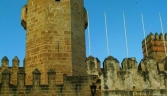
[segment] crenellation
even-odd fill
[[[16,56],[15,56],[12,61],[12,67],[15,68],[19,68],[19,65],[20,61],[18,57]]]
[[[159,37],[161,41],[165,40],[165,37],[161,32]]]
[[[155,40],[159,40],[159,34],[157,33],[155,33]]]
[[[115,71],[120,71],[119,62],[117,59],[111,56],[109,56],[106,58],[105,59],[103,63],[103,64],[104,71],[108,72],[106,71],[112,71],[117,70]]]
[[[99,73],[100,71],[101,73],[100,66],[100,62],[98,58],[94,58],[93,56],[88,56],[90,57],[86,58],[86,62],[85,60],[87,69],[87,74],[92,75],[98,75]]]
[[[121,64],[117,59],[112,56],[105,58],[103,62],[103,68],[100,68],[100,63],[99,59],[92,56],[86,58],[85,39],[85,30],[88,25],[88,21],[87,12],[84,6],[84,0],[28,0],[27,4],[23,6],[21,12],[21,24],[26,31],[26,55],[23,61],[23,67],[19,67],[20,60],[16,55],[12,61],[12,67],[9,67],[9,62],[8,57],[4,56],[1,61],[0,74],[0,95],[7,96],[91,96],[91,92],[90,88],[91,84],[96,84],[96,96],[161,96],[158,94],[164,95],[167,91],[167,73],[166,75],[167,67],[167,57],[165,54],[165,50],[164,45],[167,44],[167,32],[165,35],[156,33],[154,34],[150,33],[142,42],[143,58],[138,65],[135,57],[128,58],[124,58]],[[147,50],[148,54],[145,54]]]
[[[9,64],[9,61],[7,57],[5,56],[4,56],[1,61],[1,70],[3,70],[7,68],[8,68]]]
[[[151,56],[158,61],[160,61],[164,59],[165,55],[165,50],[164,46],[165,45],[167,46],[167,42],[165,38],[162,33],[159,34],[157,33],[156,32],[154,36],[151,32],[150,35],[146,37],[147,41],[146,46],[147,44],[147,53],[146,52],[146,48],[144,39],[142,43],[142,48],[144,57],[146,57],[148,52],[149,57],[150,56]],[[164,43],[165,41],[165,43],[164,45]]]
[[[154,35],[151,31],[149,35],[150,36],[150,40],[154,40]]]
[[[124,58],[122,64],[122,70],[125,71],[132,69],[136,69],[137,67],[137,65],[136,58],[132,57],[134,58]]]
[[[140,94],[144,92],[143,89],[149,89],[153,92],[152,88],[153,89],[155,89],[164,90],[165,86],[164,84],[165,82],[165,73],[164,66],[166,62],[164,58],[164,60],[160,62],[161,61],[158,62],[152,57],[143,58],[138,66],[137,61],[136,63],[136,58],[127,58],[123,59],[122,64],[122,68],[120,68],[119,63],[119,61],[115,58],[111,56],[108,56],[104,61],[103,63],[104,69],[100,69],[97,74],[92,74],[85,76],[67,76],[65,73],[63,76],[63,81],[64,81],[62,85],[60,85],[55,82],[58,78],[54,75],[57,75],[54,69],[53,68],[49,69],[47,73],[45,74],[48,74],[48,84],[44,85],[40,83],[40,76],[41,72],[36,68],[32,73],[33,75],[32,79],[33,85],[25,85],[25,78],[26,74],[24,68],[19,67],[18,71],[12,71],[17,74],[17,82],[16,84],[10,83],[12,75],[11,73],[12,67],[10,67],[6,69],[2,72],[2,86],[5,86],[1,91],[2,94],[17,94],[18,96],[22,94],[29,94],[30,96],[33,94],[46,94],[46,95],[51,93],[56,94],[70,94],[72,95],[81,93],[86,95],[84,95],[84,96],[88,95],[90,91],[88,91],[91,84],[93,81],[97,86],[97,94],[103,94],[102,90],[103,91],[107,89],[107,90],[111,90],[113,91],[108,93],[111,94],[116,94],[111,92],[113,92],[117,90],[118,93],[125,89],[130,91],[137,90],[142,90],[137,92],[140,93]],[[99,66],[100,64],[98,59],[93,57],[94,56],[90,56],[86,59],[85,64],[89,64],[88,61],[91,62],[95,62]],[[16,56],[13,60],[14,60],[18,61],[19,60]],[[3,59],[7,61],[9,60],[7,59]],[[154,93],[149,93],[152,94],[156,94]],[[156,91],[159,92],[161,91]]]
[[[156,33],[155,32],[155,36],[154,34],[150,32],[149,36],[148,34],[147,37],[142,41],[142,47],[145,46],[145,40],[146,38],[146,41],[147,47],[149,43],[153,41],[161,41],[165,40],[166,42],[167,35],[165,34],[164,36],[161,32],[160,34]]]

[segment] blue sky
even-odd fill
[[[121,65],[122,60],[126,57],[126,45],[124,31],[123,18],[122,14],[124,10],[124,12],[126,21],[127,37],[129,53],[128,57],[136,57],[138,64],[143,57],[142,52],[141,43],[144,37],[143,34],[141,17],[141,13],[143,13],[145,26],[146,36],[151,32],[154,33],[161,33],[161,29],[159,17],[159,13],[161,13],[162,21],[165,34],[167,31],[167,1],[165,0],[84,0],[84,4],[89,14],[89,18],[91,49],[91,55],[98,58],[102,63],[108,55],[107,53],[106,40],[104,12],[106,12],[108,29],[108,33],[109,45],[110,55],[118,59]],[[22,66],[22,62],[25,56],[25,31],[22,27],[20,23],[20,19],[21,11],[22,6],[26,4],[27,0],[1,0],[0,7],[0,60],[4,56],[8,56],[10,67],[12,60],[17,55],[20,60],[20,66]],[[89,56],[88,45],[88,30],[85,31],[86,41],[86,56]]]

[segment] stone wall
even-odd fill
[[[147,57],[147,52],[148,54],[148,56],[150,56],[157,60],[158,61],[159,61],[163,60],[166,55],[165,56],[165,51],[164,44],[166,48],[167,46],[167,34],[164,35],[164,37],[162,33],[160,34],[156,33],[155,35],[151,33],[146,37],[147,38],[143,40],[142,43],[143,56],[146,57]],[[165,40],[165,45],[164,43]],[[145,46],[146,45],[148,46]],[[147,51],[146,50],[147,48]]]
[[[7,57],[5,56],[2,60],[1,62],[2,64],[0,68],[0,91],[0,96],[91,96],[91,93],[90,86],[93,82],[97,86],[96,91],[96,96],[142,96],[157,95],[166,96],[167,81],[166,70],[164,67],[165,66],[167,62],[166,58],[162,61],[161,62],[157,62],[154,58],[150,57],[144,58],[141,61],[138,66],[135,58],[125,58],[122,62],[122,67],[120,67],[119,61],[115,58],[111,56],[108,57],[104,59],[103,66],[105,67],[101,68],[99,67],[100,61],[96,58],[92,56],[88,57],[86,60],[85,65],[87,66],[86,71],[87,69],[87,75],[85,76],[69,76],[66,74],[63,75],[63,83],[61,84],[55,82],[57,78],[56,79],[57,72],[52,68],[49,69],[46,74],[47,74],[48,84],[46,85],[42,84],[41,81],[41,75],[42,73],[36,68],[31,72],[32,76],[32,85],[26,85],[25,83],[26,77],[25,68],[23,67],[19,67],[19,60],[16,55],[12,61],[12,67],[8,67],[8,63],[9,61]]]
[[[166,69],[163,67],[166,66],[166,58],[162,58],[164,59],[160,62],[160,61],[157,62],[154,58],[150,57],[143,58],[139,64],[137,63],[136,58],[125,58],[122,62],[120,67],[120,65],[119,61],[115,58],[111,56],[107,57],[104,61],[102,70],[96,72],[98,67],[96,62],[96,58],[92,57],[94,56],[89,56],[86,62],[88,62],[86,64],[90,66],[93,64],[92,61],[94,61],[94,66],[95,64],[94,68],[91,68],[87,67],[88,72],[92,72],[91,74],[97,75],[97,79],[93,79],[95,80],[92,82],[96,82],[96,85],[101,87],[101,92],[103,95],[100,96],[104,96],[114,96],[119,96],[117,95],[125,96],[122,94],[139,94],[136,96],[145,95],[143,96],[148,96],[148,94],[152,95],[159,94],[164,94],[164,96],[165,96],[166,80],[165,75],[166,77]],[[125,95],[128,96],[134,96],[132,95]],[[100,79],[100,84],[98,83],[99,81]],[[109,95],[105,95],[105,94],[107,94]],[[89,58],[94,58],[92,59]],[[98,76],[97,74],[98,72]]]
[[[84,32],[88,24],[87,19],[87,14],[86,10],[84,6],[83,0],[28,0],[28,3],[22,7],[21,23],[26,31],[26,56],[24,62],[24,67],[19,67],[19,60],[16,55],[12,61],[12,67],[7,66],[9,61],[7,57],[2,58],[0,70],[0,96],[91,96],[90,84],[94,83],[97,86],[96,91],[96,96],[142,96],[157,95],[165,96],[167,88],[167,78],[166,74],[167,66],[167,59],[165,56],[164,44],[166,48],[167,35],[163,36],[162,34],[159,35],[150,33],[144,41],[143,39],[142,45],[143,53],[144,57],[138,65],[136,58],[125,58],[121,63],[115,58],[111,56],[105,58],[103,64],[103,68],[100,68],[100,61],[96,58],[92,56],[85,58],[86,53],[85,46],[85,34]]]
[[[60,84],[55,83],[56,78],[56,74],[55,70],[51,68],[46,74],[48,75],[48,84],[46,85],[41,84],[41,73],[37,68],[31,72],[32,74],[32,85],[25,85],[25,83],[26,77],[25,79],[26,74],[24,68],[25,67],[19,67],[19,59],[16,56],[13,60],[13,64],[12,67],[8,67],[8,63],[9,61],[7,57],[5,56],[6,57],[2,58],[2,65],[0,69],[0,81],[1,79],[0,86],[0,96],[90,96],[90,89],[89,87],[91,83],[91,76],[67,76],[65,73],[63,76],[63,82],[64,83]],[[13,69],[17,67],[17,71]],[[18,66],[16,66],[17,64]]]

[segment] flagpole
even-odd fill
[[[128,47],[127,38],[126,29],[126,25],[124,13],[123,11],[123,15],[124,27],[125,37],[126,43],[126,47],[127,57],[128,59]]]
[[[107,51],[109,57],[109,50],[108,39],[108,35],[107,24],[106,17],[106,13],[104,11],[105,23],[106,35],[107,48]]]
[[[167,56],[166,51],[166,45],[164,37],[164,32],[162,23],[161,14],[159,12],[159,15],[161,27],[163,37],[164,45],[165,52],[165,56]]]
[[[146,43],[145,32],[144,21],[142,13],[141,12],[142,24],[144,36],[145,47],[147,58],[148,56],[147,46]]]
[[[89,19],[88,10],[87,12],[88,24],[88,38],[89,50],[89,55],[91,55],[91,50],[90,37],[90,28],[89,23]]]

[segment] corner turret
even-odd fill
[[[161,32],[160,36],[158,33],[155,33],[155,35],[151,33],[142,41],[142,46],[143,54],[144,58],[147,57],[147,52],[149,57],[153,57],[156,61],[160,61],[164,59],[165,57],[165,51],[164,45],[166,45],[165,47],[167,47],[167,38],[166,39],[167,35],[166,33],[163,37],[163,35]],[[146,41],[146,46],[145,43],[145,39]],[[165,40],[165,44],[164,43]],[[147,51],[146,49],[147,47]]]

